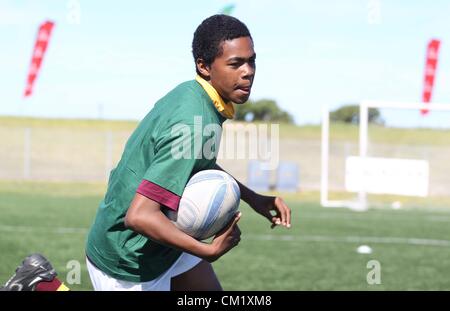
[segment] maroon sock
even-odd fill
[[[61,281],[59,279],[55,278],[51,281],[43,281],[39,282],[36,286],[35,291],[58,291],[59,288],[60,290],[61,285],[63,285]]]

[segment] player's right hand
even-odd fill
[[[212,256],[208,256],[210,257],[205,259],[211,263],[219,258],[234,247],[237,246],[240,241],[241,232],[237,224],[241,217],[242,213],[238,212],[223,229],[216,234],[211,244],[213,252]]]

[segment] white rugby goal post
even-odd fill
[[[345,207],[360,211],[368,210],[367,193],[372,193],[368,184],[363,178],[368,178],[363,173],[359,174],[360,182],[355,200],[329,200],[329,180],[330,140],[329,126],[330,120],[329,116],[330,112],[328,107],[323,107],[322,112],[321,160],[321,190],[320,199],[322,207]],[[411,110],[417,110],[417,114],[422,109],[430,111],[450,111],[450,104],[426,103],[420,103],[373,101],[362,101],[359,106],[360,108],[359,136],[358,153],[359,157],[350,157],[350,160],[358,160],[359,165],[358,169],[364,170],[375,162],[371,162],[367,154],[368,148],[368,138],[369,108],[381,108]],[[396,166],[397,163],[402,165],[406,163],[406,165],[412,164],[413,169],[416,170],[416,174],[428,176],[428,168],[422,163],[393,162],[388,159],[381,159],[378,165]],[[419,195],[426,196],[426,189],[427,185],[423,185],[422,190],[418,190]],[[347,159],[347,165],[349,162],[347,157]]]

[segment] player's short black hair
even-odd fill
[[[246,25],[236,18],[228,15],[218,14],[205,19],[197,28],[194,34],[192,45],[192,51],[195,63],[200,57],[208,66],[212,63],[216,57],[222,53],[221,47],[221,43],[227,40],[231,40],[242,37],[251,37],[250,33]],[[197,67],[196,68],[197,73],[199,73]]]

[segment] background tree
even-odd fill
[[[268,99],[263,99],[256,101],[250,101],[250,99],[247,103],[240,105],[235,105],[236,111],[236,115],[235,119],[245,121],[274,121],[286,123],[294,123],[293,118],[287,111],[283,111],[277,104],[276,101]]]
[[[345,105],[335,110],[330,113],[330,120],[335,122],[339,122],[355,124],[359,124],[359,105],[353,104]],[[369,123],[377,124],[382,125],[384,124],[384,120],[381,116],[379,109],[375,108],[369,108],[368,115]]]

